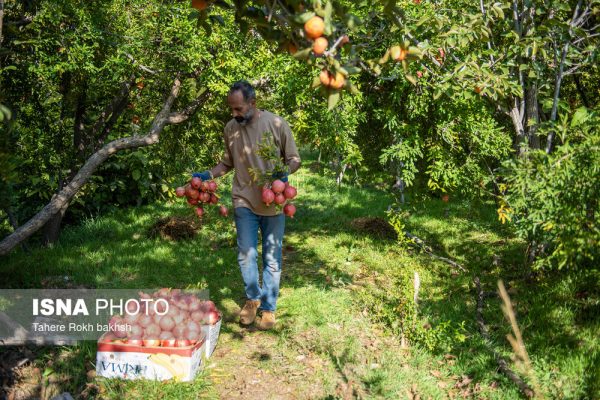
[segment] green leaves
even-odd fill
[[[338,103],[340,99],[340,92],[336,90],[337,91],[330,91],[327,99],[328,105],[328,111],[330,111],[335,108]]]

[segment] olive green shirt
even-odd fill
[[[290,127],[284,119],[268,111],[262,110],[257,110],[257,114],[249,125],[243,126],[233,119],[228,122],[224,130],[224,143],[225,151],[221,162],[229,169],[235,168],[232,189],[233,208],[242,207],[250,208],[256,215],[270,216],[278,214],[274,203],[267,207],[262,200],[262,189],[252,178],[248,168],[253,168],[265,171],[272,169],[272,163],[264,161],[257,153],[264,132],[272,132],[272,139],[279,150],[282,161],[288,166],[291,160],[301,161]]]

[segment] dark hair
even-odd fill
[[[254,87],[248,82],[244,80],[241,80],[236,82],[230,87],[229,94],[231,94],[237,91],[241,91],[244,99],[247,103],[251,100],[256,100],[256,95]]]

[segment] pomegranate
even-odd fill
[[[208,314],[208,318],[207,320],[208,324],[212,325],[216,324],[219,320],[220,319],[220,315],[218,311],[212,311]]]
[[[161,342],[159,339],[143,339],[142,342],[144,347],[159,347]]]
[[[285,197],[285,198],[290,200],[296,197],[297,193],[297,191],[295,187],[291,186],[287,186],[284,191],[283,193]]]
[[[268,206],[275,200],[275,195],[273,191],[265,188],[262,192],[262,199],[264,203]]]
[[[208,203],[210,201],[211,197],[211,195],[210,194],[206,192],[201,192],[199,198],[203,203]]]
[[[164,340],[171,339],[175,339],[174,334],[173,336],[172,332],[164,331],[160,333],[159,339]]]
[[[207,300],[203,302],[200,308],[201,312],[202,311],[206,314],[207,314],[212,311],[215,311],[216,309],[215,303],[209,300]]]
[[[191,206],[196,205],[198,204],[198,199],[187,198],[189,199],[187,200],[188,204],[193,205]]]
[[[199,322],[203,320],[205,315],[204,312],[200,311],[196,311],[192,313],[190,317],[192,321]]]
[[[282,205],[286,200],[285,196],[281,193],[279,193],[275,195],[275,197],[274,202],[279,205]]]
[[[221,216],[226,217],[228,216],[228,208],[222,205],[219,208],[219,212]]]
[[[204,181],[202,182],[200,187],[201,191],[206,192],[208,192],[209,188],[208,182],[206,181]]]
[[[126,323],[130,325],[132,325],[136,323],[139,316],[139,314],[126,314],[124,318],[123,318]]]
[[[296,212],[296,208],[293,204],[289,203],[285,205],[283,211],[285,215],[291,217],[289,218],[293,218],[293,217]]]
[[[183,335],[178,339],[184,339],[192,341],[198,340],[201,336],[201,331],[199,330],[191,330],[187,328],[185,328]]]
[[[201,330],[201,326],[198,322],[191,320],[192,321],[188,321],[186,326],[189,331],[199,331]]]
[[[125,323],[122,318],[117,316],[113,316],[110,320],[109,323],[109,327],[110,331],[114,334],[115,337],[119,338],[123,338],[127,336],[127,333],[124,328],[125,328]]]
[[[175,327],[175,323],[172,317],[166,315],[164,316],[163,316],[159,323],[160,328],[162,329],[163,333],[166,331],[170,331]]]
[[[144,335],[144,328],[137,324],[133,324],[132,326],[131,324],[131,329],[128,333],[128,337],[131,339],[141,339]]]
[[[179,324],[175,326],[172,331],[173,335],[177,338],[179,338],[183,336],[186,328],[185,325],[181,324]]]
[[[185,193],[185,197],[186,195],[189,199],[191,197],[191,193],[196,189],[194,189],[189,184],[184,187]]]
[[[274,181],[273,181],[271,185],[271,188],[272,190],[275,194],[284,192],[285,187],[285,183],[278,179]]]
[[[199,310],[201,305],[200,300],[195,297],[192,297],[190,302],[189,305],[189,309],[190,313],[194,312]]]
[[[142,328],[146,328],[147,327],[151,324],[153,323],[153,318],[149,315],[141,315],[139,319],[138,318],[138,323]]]
[[[174,338],[163,339],[159,342],[161,343],[161,347],[176,347],[176,345],[177,339],[173,337]]]
[[[189,192],[188,197],[192,199],[199,199],[200,197],[200,193],[199,191],[195,189],[191,189]]]
[[[161,333],[161,329],[159,325],[153,322],[145,328],[145,338],[150,339],[157,339]]]
[[[212,204],[217,204],[218,202],[218,198],[215,194],[211,194],[210,197],[209,203],[210,202]]]
[[[183,339],[177,339],[175,342],[174,347],[186,347],[191,345],[192,343],[192,341],[191,340]]]
[[[178,187],[175,192],[177,197],[184,197],[185,195],[185,188],[183,187]]]
[[[201,218],[204,214],[204,209],[201,207],[197,207],[195,211],[197,216]]]
[[[201,187],[202,181],[199,177],[193,177],[190,182],[191,186],[195,189],[199,189]]]
[[[211,192],[216,192],[217,188],[217,183],[214,181],[209,181],[207,185],[208,185],[208,191]]]

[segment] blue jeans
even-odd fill
[[[267,311],[275,311],[279,292],[282,258],[282,245],[285,223],[284,213],[274,216],[263,216],[254,214],[249,208],[237,207],[234,212],[237,233],[238,255],[238,262],[244,282],[247,299],[261,301],[260,309]],[[262,235],[262,254],[263,266],[262,289],[259,284],[258,260],[258,232],[259,228]]]

